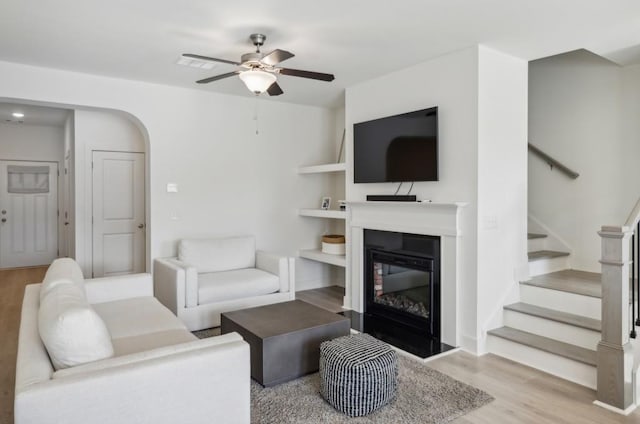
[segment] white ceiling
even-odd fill
[[[282,64],[288,67],[336,74],[336,80],[330,83],[284,76],[278,78],[285,93],[274,100],[326,106],[341,104],[345,87],[427,60],[436,56],[480,43],[528,60],[582,48],[604,55],[617,52],[613,59],[628,63],[637,61],[640,52],[634,47],[640,45],[640,2],[636,0],[341,0],[306,1],[273,0],[226,2],[207,0],[176,1],[172,0],[81,0],[49,1],[24,0],[3,2],[0,18],[0,60],[180,86],[248,96],[252,96],[236,77],[202,86],[194,84],[194,80],[234,70],[233,66],[221,64],[209,71],[174,65],[180,55],[186,52],[235,60],[252,49],[247,35],[260,31],[268,36],[263,52],[278,48],[292,51],[297,56]]]
[[[63,127],[70,111],[65,109],[37,106],[27,104],[9,103],[0,103],[0,123],[7,123],[31,125],[45,125]],[[11,115],[15,112],[19,112],[24,114],[24,118],[16,118]]]

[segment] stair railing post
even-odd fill
[[[602,257],[600,261],[602,270],[602,338],[598,345],[597,352],[597,403],[605,404],[610,408],[614,408],[622,412],[627,412],[634,407],[633,396],[633,353],[629,338],[630,330],[629,304],[630,274],[629,270],[630,258],[630,239],[633,232],[631,228],[624,227],[603,226],[599,234],[602,241]]]

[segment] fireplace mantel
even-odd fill
[[[359,312],[364,312],[364,302],[363,267],[364,262],[363,235],[364,229],[368,229],[437,236],[441,237],[441,297],[442,319],[441,332],[442,342],[455,346],[461,346],[460,325],[459,289],[460,285],[458,269],[464,265],[461,250],[461,241],[464,231],[461,218],[466,202],[373,202],[356,201],[347,203],[347,238],[350,242],[347,254],[347,277],[345,295],[345,306]]]
[[[347,202],[349,225],[357,227],[418,234],[445,236],[462,236],[462,231],[459,224],[459,211],[468,204],[464,202],[424,202]]]

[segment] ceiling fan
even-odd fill
[[[238,75],[249,90],[258,95],[266,91],[271,96],[276,96],[284,93],[277,82],[277,75],[280,74],[331,82],[335,75],[280,67],[276,65],[295,56],[290,52],[278,49],[264,55],[260,50],[266,39],[265,35],[256,33],[249,36],[256,48],[255,52],[245,54],[240,57],[242,61],[238,62],[193,54],[183,54],[183,57],[194,59],[232,64],[241,67],[238,70],[196,81],[199,85]]]

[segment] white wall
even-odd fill
[[[77,229],[75,243],[76,260],[83,264],[83,272],[87,275],[91,275],[93,267],[92,254],[92,201],[93,197],[92,170],[92,159],[93,151],[112,151],[145,153],[146,145],[144,136],[134,122],[126,116],[112,111],[90,110],[74,110],[74,126],[73,137],[74,141],[75,173],[74,180],[76,189],[75,196],[75,213]],[[146,256],[149,265],[150,256]]]
[[[338,160],[343,133],[345,126],[345,108],[344,106],[333,109],[335,122],[334,129],[334,133],[331,140],[333,149],[331,153],[330,163],[335,162]],[[339,209],[339,200],[346,200],[345,188],[345,180],[346,176],[344,172],[339,172],[330,174],[332,203],[331,209]],[[342,267],[330,266],[331,271],[330,278],[331,284],[344,287],[346,282],[346,269]],[[346,235],[346,220],[329,220],[327,233]],[[339,162],[345,162],[345,152],[346,146],[343,146],[343,151]]]
[[[347,166],[346,194],[349,201],[366,201],[366,194],[394,194],[398,184],[387,183],[353,184],[353,124],[364,121],[435,106],[438,106],[439,132],[439,182],[419,182],[414,185],[413,193],[420,199],[447,202],[458,201],[470,203],[463,211],[462,255],[464,266],[460,268],[462,323],[463,344],[470,350],[474,350],[477,337],[476,315],[477,307],[477,202],[478,78],[478,48],[474,47],[446,55],[424,63],[348,88],[346,92]],[[404,184],[402,194],[408,190],[408,185]]]
[[[63,199],[61,211],[63,223],[67,222],[62,231],[66,245],[60,253],[69,257],[76,258],[75,236],[76,238],[75,201],[75,159],[74,114],[72,110],[65,121],[63,131],[64,142],[63,155],[63,164],[66,168],[65,173],[61,172],[62,177],[61,182],[63,189]]]
[[[0,123],[0,159],[11,160],[44,161],[57,162],[59,172],[63,170],[64,132],[62,127],[47,125],[37,125]],[[58,251],[64,251],[64,235],[62,229],[63,217],[59,215],[58,224]],[[61,210],[63,200],[62,179],[58,177],[58,209]]]
[[[27,99],[47,103],[121,110],[130,114],[144,126],[149,142],[147,149],[150,167],[150,219],[147,223],[151,236],[150,248],[151,258],[175,254],[177,240],[181,238],[236,234],[256,234],[258,248],[295,255],[297,251],[323,230],[321,221],[297,217],[297,207],[317,204],[322,188],[320,182],[301,179],[296,172],[297,166],[329,159],[333,154],[330,141],[334,133],[332,113],[328,109],[259,100],[259,135],[254,120],[255,98],[248,93],[246,97],[223,95],[208,92],[69,72],[2,62],[0,66],[0,92],[4,98]],[[325,283],[326,278],[316,264],[299,261],[297,271],[298,289]],[[166,193],[166,185],[169,181],[179,184],[179,193]]]
[[[478,296],[479,351],[483,353],[486,331],[501,325],[502,306],[517,300],[517,286],[519,280],[524,280],[528,273],[527,264],[527,120],[528,62],[481,46],[479,57],[478,149]]]
[[[622,100],[621,111],[621,148],[623,159],[622,168],[625,172],[622,182],[622,190],[625,195],[621,198],[623,211],[627,214],[631,212],[631,208],[640,197],[640,167],[638,163],[640,155],[640,65],[635,65],[622,68],[622,85],[621,96]],[[627,216],[623,215],[626,221]]]
[[[626,81],[622,78],[623,70],[617,65],[589,52],[582,50],[531,62],[529,73],[529,141],[579,173],[580,177],[574,181],[556,170],[551,171],[546,163],[529,154],[529,212],[564,240],[573,249],[572,268],[600,273],[600,241],[597,232],[603,224],[622,225],[640,193],[637,179],[631,179],[639,174],[633,165],[634,159],[639,157],[638,128],[638,74],[629,70]],[[623,96],[630,105],[636,102],[634,110],[623,105]]]
[[[4,123],[0,123],[0,159],[17,160],[48,161],[60,162],[63,157],[63,128],[54,126],[44,125],[35,125]]]

